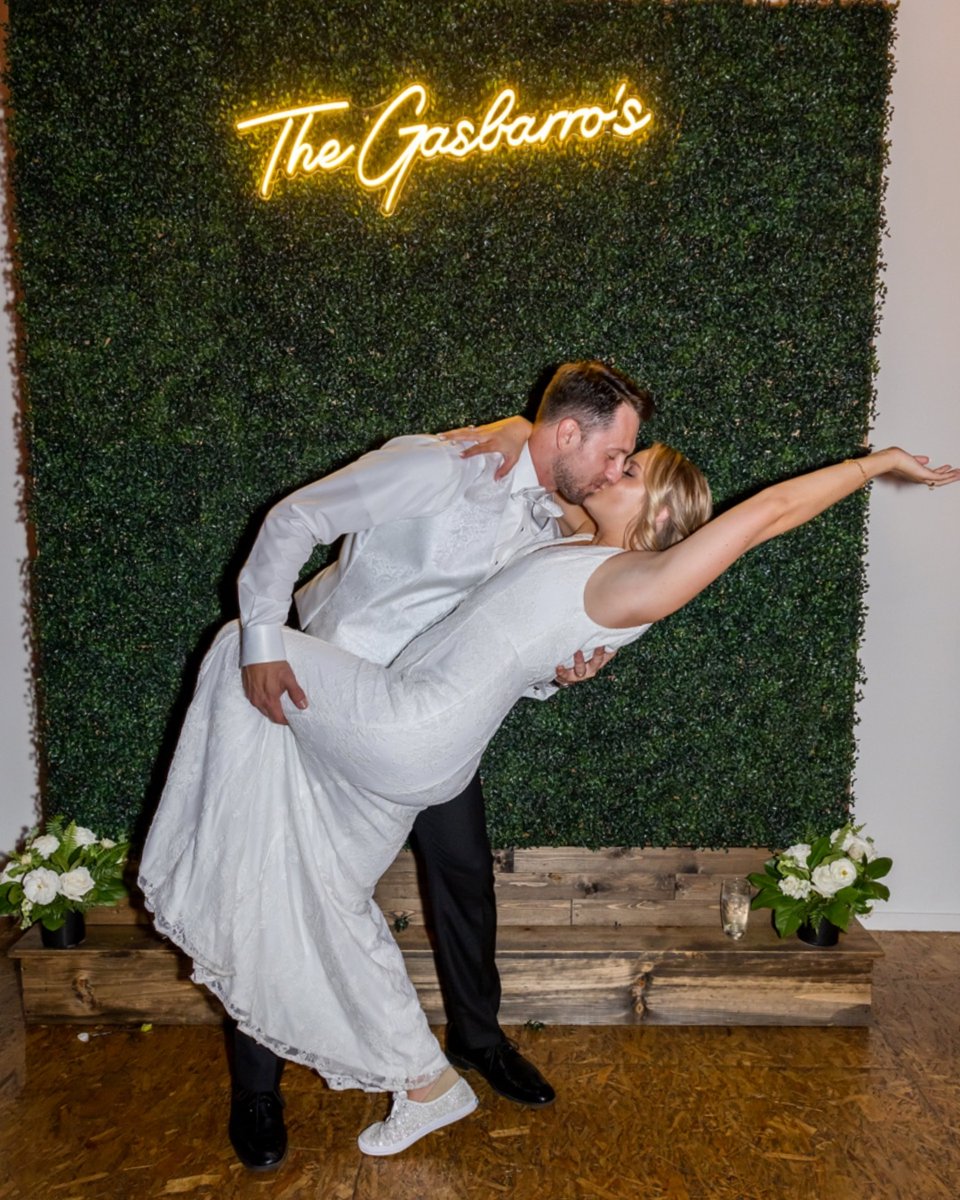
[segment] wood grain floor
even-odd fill
[[[359,1129],[385,1112],[384,1097],[330,1092],[308,1071],[291,1066],[284,1079],[291,1154],[280,1172],[253,1177],[235,1162],[224,1134],[226,1081],[220,1032],[212,1027],[156,1027],[150,1032],[112,1029],[81,1043],[76,1026],[23,1027],[15,1020],[16,992],[10,964],[0,958],[0,1200],[121,1200],[173,1196],[207,1200],[253,1197],[264,1200],[626,1200],[956,1200],[960,1191],[960,934],[877,934],[887,955],[876,967],[875,1020],[869,1029],[517,1027],[510,1032],[557,1086],[559,1100],[548,1110],[526,1111],[494,1096],[479,1082],[481,1106],[473,1117],[422,1142],[394,1160],[366,1160],[354,1146]]]

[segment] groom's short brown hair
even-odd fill
[[[634,408],[641,423],[654,416],[655,406],[651,393],[640,387],[622,371],[598,360],[584,360],[560,365],[545,390],[536,415],[537,423],[553,424],[567,417],[574,418],[585,432],[609,426],[621,404],[627,404]]]

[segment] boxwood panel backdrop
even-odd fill
[[[114,833],[135,827],[154,802],[199,657],[217,624],[235,613],[234,579],[266,507],[282,494],[400,432],[450,427],[522,408],[547,365],[583,355],[608,358],[653,389],[661,411],[644,436],[673,442],[705,467],[721,504],[765,483],[858,451],[870,421],[892,14],[882,5],[602,2],[293,0],[129,3],[11,0],[10,73],[24,379],[37,550],[32,579],[47,806]],[[495,844],[778,844],[838,818],[850,801],[861,611],[865,495],[857,495],[815,524],[755,553],[688,608],[619,656],[604,678],[543,703],[520,703],[484,762]],[[425,122],[479,121],[504,86],[517,90],[515,116],[600,104],[612,111],[621,82],[652,118],[636,137],[554,138],[544,146],[415,159],[392,216],[381,214],[384,192],[361,189],[354,166],[279,177],[268,202],[256,193],[280,124],[237,131],[238,120],[322,101],[347,100],[350,108],[318,114],[307,142],[359,144],[391,98],[415,81],[428,88]],[[367,176],[386,170],[410,139],[397,126],[414,121],[414,96],[384,127],[367,160]]]

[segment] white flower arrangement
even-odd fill
[[[129,844],[99,837],[89,829],[55,816],[41,833],[36,828],[28,834],[23,849],[11,855],[0,876],[0,914],[17,916],[24,929],[37,920],[50,930],[60,929],[70,911],[83,912],[92,906],[114,904],[126,894],[122,879]]]
[[[849,822],[827,836],[790,846],[767,861],[764,872],[751,874],[748,879],[759,890],[752,902],[752,908],[770,907],[773,911],[775,927],[781,937],[791,936],[803,925],[816,927],[823,918],[845,932],[853,915],[870,913],[874,901],[889,899],[889,889],[878,881],[891,870],[892,859],[878,857],[872,838],[862,836],[863,827]]]

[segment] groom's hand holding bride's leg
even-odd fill
[[[281,705],[282,698],[286,693],[297,708],[302,710],[308,707],[307,697],[297,680],[289,663],[283,660],[246,665],[240,669],[245,694],[250,703],[272,722],[284,725],[288,723],[283,713]]]

